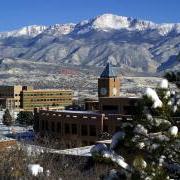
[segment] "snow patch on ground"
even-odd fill
[[[38,164],[29,164],[28,167],[29,172],[34,176],[36,176],[40,173],[43,173],[43,167],[42,167]]]

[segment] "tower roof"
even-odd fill
[[[115,70],[110,64],[111,63],[108,63],[105,68],[101,74],[101,76],[99,77],[104,78],[117,77],[117,74]]]

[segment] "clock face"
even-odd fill
[[[100,92],[102,96],[103,95],[106,95],[107,93],[107,89],[105,88],[101,88]]]
[[[115,95],[116,97],[117,91],[116,87],[115,89],[114,87],[112,91],[114,97]]]

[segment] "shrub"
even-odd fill
[[[17,116],[16,122],[22,125],[28,125],[26,126],[30,125],[33,125],[34,119],[33,113],[31,112],[26,111],[23,111],[19,112],[19,114]]]
[[[11,115],[8,109],[6,109],[4,114],[3,117],[3,124],[7,126],[11,126],[13,124],[13,120]]]

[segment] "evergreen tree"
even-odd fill
[[[11,115],[8,109],[6,109],[3,116],[3,124],[7,126],[11,126],[13,124],[13,120]]]
[[[180,51],[176,58],[178,62],[179,61],[180,62]]]
[[[180,136],[178,133],[178,121],[175,120],[174,116],[176,117],[180,112],[180,96],[177,92],[170,90],[167,80],[163,80],[157,88],[156,90],[152,91],[147,91],[143,98],[144,105],[144,109],[142,113],[144,116],[143,118],[135,121],[139,123],[134,129],[136,134],[133,138],[133,146],[138,147],[142,154],[145,153],[145,156],[141,158],[147,162],[147,166],[141,174],[142,178],[148,177],[152,179],[167,179],[170,177],[176,179],[180,178],[180,158],[179,154],[180,140]]]
[[[180,71],[174,71],[176,72],[172,71],[168,71],[170,72],[166,72],[164,76],[167,80],[168,78],[168,81],[176,84],[179,89],[180,87]],[[180,63],[180,53],[179,53],[176,58],[178,62],[179,61]]]
[[[178,121],[175,120],[174,116],[180,112],[180,95],[176,92],[169,89],[168,81],[164,79],[157,88],[156,90],[150,89],[152,88],[147,88],[146,92],[142,100],[137,107],[139,113],[135,115],[133,121],[126,122],[122,123],[121,130],[115,134],[112,138],[111,144],[109,149],[106,145],[97,145],[92,148],[91,152],[94,157],[98,156],[97,160],[104,161],[101,159],[109,160],[113,163],[117,164],[121,167],[116,170],[120,174],[125,172],[126,178],[130,177],[130,179],[152,179],[156,180],[175,179],[180,179],[180,157],[179,153],[180,141],[180,135],[178,132]]]
[[[33,125],[34,119],[33,113],[31,112],[26,111],[23,111],[19,112],[19,114],[17,116],[16,122],[22,125],[27,125],[25,126],[32,125]]]
[[[176,84],[179,89],[180,87],[180,71],[172,72],[174,71],[170,71],[166,73],[164,77],[167,79],[168,79],[169,82]]]

